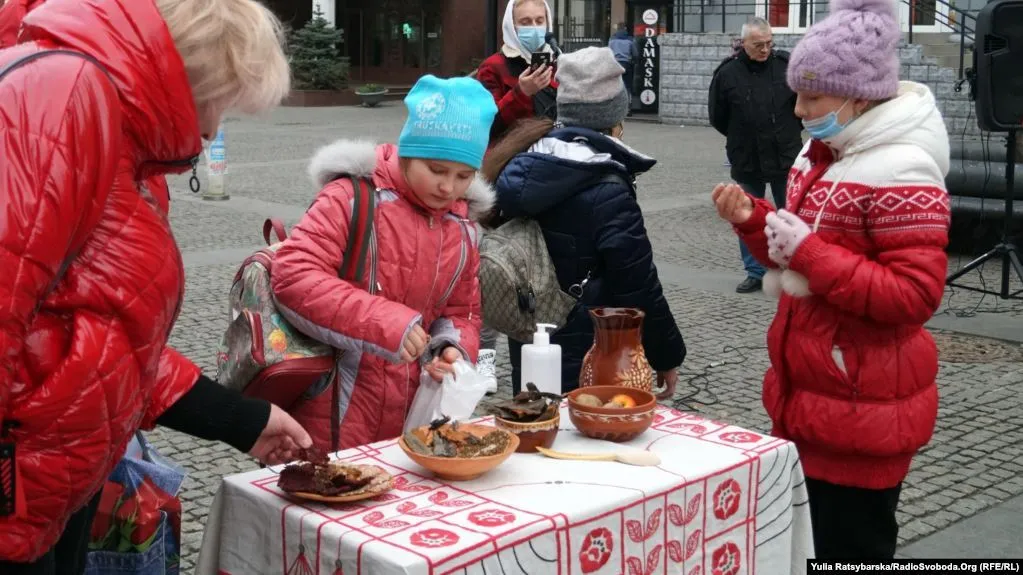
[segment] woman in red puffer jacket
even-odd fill
[[[25,16],[17,45],[0,51],[0,201],[0,375],[1,478],[0,519],[0,573],[81,573],[96,496],[136,430],[159,424],[206,439],[218,439],[271,463],[285,459],[311,439],[289,416],[265,402],[245,399],[203,376],[194,364],[165,344],[182,303],[185,270],[168,219],[169,199],[163,175],[188,170],[201,151],[201,137],[213,133],[227,108],[252,112],[273,107],[288,90],[288,69],[279,43],[279,26],[270,12],[250,0],[50,0]]]
[[[798,95],[795,111],[812,137],[790,172],[785,209],[775,211],[767,202],[747,196],[737,185],[719,185],[713,195],[720,215],[732,223],[758,261],[773,268],[764,279],[764,291],[781,297],[767,337],[771,366],[764,379],[763,403],[774,424],[774,434],[795,441],[806,474],[817,559],[829,560],[880,560],[893,558],[898,536],[896,513],[901,487],[915,453],[929,442],[936,422],[938,357],[934,341],[923,326],[942,302],[951,204],[943,182],[949,168],[949,138],[933,94],[925,85],[898,81],[900,33],[893,0],[833,0],[828,18],[815,24],[791,54],[786,81]]]

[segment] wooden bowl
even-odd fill
[[[646,431],[653,422],[655,409],[657,405],[655,396],[649,391],[623,386],[589,386],[574,390],[568,394],[570,420],[580,432],[591,438],[616,442],[624,442],[634,439]],[[578,403],[575,398],[582,394],[593,395],[606,404],[615,395],[627,395],[635,401],[636,406],[629,408],[616,408],[594,407]]]
[[[477,478],[497,467],[507,459],[518,447],[520,442],[518,436],[505,430],[498,430],[509,435],[509,443],[502,453],[482,457],[468,458],[429,456],[418,453],[410,449],[403,436],[398,438],[398,443],[402,450],[415,462],[433,473],[439,478],[452,481],[465,481]],[[473,434],[481,438],[496,429],[496,427],[477,424],[460,424],[459,429]]]
[[[508,431],[516,435],[520,442],[516,451],[520,453],[535,453],[538,446],[549,449],[553,444],[557,436],[560,425],[560,412],[556,412],[554,418],[538,422],[526,422],[526,423],[510,421],[499,417],[495,417],[495,423],[498,428]]]

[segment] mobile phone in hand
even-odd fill
[[[535,70],[545,65],[549,66],[551,63],[551,54],[547,52],[536,52],[531,55],[531,62],[530,66],[531,70]]]

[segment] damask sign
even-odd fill
[[[639,112],[654,114],[658,113],[659,107],[659,51],[658,36],[663,26],[662,21],[664,17],[656,7],[644,10],[642,17],[643,25],[637,26],[638,33],[634,39],[638,44],[640,59],[637,67],[639,75],[638,97],[641,104]]]

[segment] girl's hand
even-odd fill
[[[456,347],[447,347],[435,358],[424,367],[432,378],[438,383],[442,381],[445,374],[454,374],[454,363],[463,357]]]
[[[741,225],[752,217],[754,205],[751,199],[739,185],[722,183],[717,185],[711,195],[719,215],[723,219],[735,225]]]
[[[430,338],[421,326],[417,324],[412,329],[406,337],[402,345],[401,356],[402,363],[410,363],[418,359],[425,351]]]

